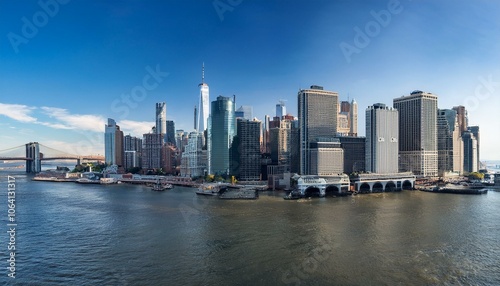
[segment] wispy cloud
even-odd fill
[[[18,121],[26,123],[33,123],[37,121],[38,120],[34,117],[30,115],[35,108],[36,110],[36,107],[30,107],[25,105],[13,104],[8,104],[0,103],[0,114],[15,120]]]
[[[72,114],[66,109],[51,107],[41,107],[41,110],[48,116],[55,119],[60,122],[54,123],[41,123],[43,125],[58,129],[74,129],[84,131],[104,132],[104,125],[106,121],[104,117],[98,115],[86,114]]]
[[[120,127],[120,128],[124,133],[125,134],[130,134],[133,136],[137,136],[142,137],[142,135],[151,131],[152,126],[156,125],[155,124],[154,122],[140,121],[123,120],[117,123]]]

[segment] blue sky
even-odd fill
[[[204,61],[211,101],[219,95],[236,96],[237,105],[252,105],[256,118],[263,119],[265,114],[274,115],[275,105],[280,98],[286,100],[287,111],[296,116],[297,90],[316,84],[339,93],[341,99],[355,98],[360,106],[359,128],[364,135],[364,109],[373,103],[380,102],[392,105],[393,98],[408,94],[415,89],[438,94],[440,109],[464,104],[469,112],[470,123],[481,127],[481,159],[500,159],[494,144],[500,140],[499,113],[500,99],[500,22],[498,18],[500,4],[495,1],[407,0],[372,1],[216,0],[143,1],[133,0],[110,1],[56,0],[26,1],[0,0],[0,150],[34,141],[73,153],[103,153],[103,129],[107,117],[116,119],[126,134],[140,136],[154,126],[155,102],[167,102],[167,119],[175,121],[176,129],[192,130],[193,108],[198,102],[201,66]],[[128,107],[121,97],[141,91],[137,96]],[[356,51],[347,56],[340,46],[350,46]],[[48,3],[48,12],[38,3]],[[157,79],[150,75],[153,69]],[[29,30],[31,23],[36,30]]]

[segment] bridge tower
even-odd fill
[[[41,160],[39,144],[38,142],[30,142],[25,145],[26,147],[26,172],[29,173],[36,173],[41,172]]]

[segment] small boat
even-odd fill
[[[301,198],[300,193],[301,192],[292,191],[290,192],[286,195],[284,197],[285,200],[297,200]]]
[[[168,189],[172,189],[174,187],[170,184],[164,184],[157,180],[157,182],[150,188],[154,191],[163,191]]]

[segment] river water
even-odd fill
[[[294,201],[282,200],[283,193],[263,192],[257,201],[226,201],[211,197],[198,197],[192,189],[179,187],[163,192],[154,192],[142,186],[120,185],[107,186],[66,183],[33,182],[21,171],[0,171],[1,262],[2,276],[0,280],[20,285],[500,285],[500,192],[491,191],[486,195],[433,194],[416,191],[405,191],[397,193],[371,194],[339,198],[319,198]],[[15,176],[16,184],[16,279],[9,278],[7,268],[7,174]]]

